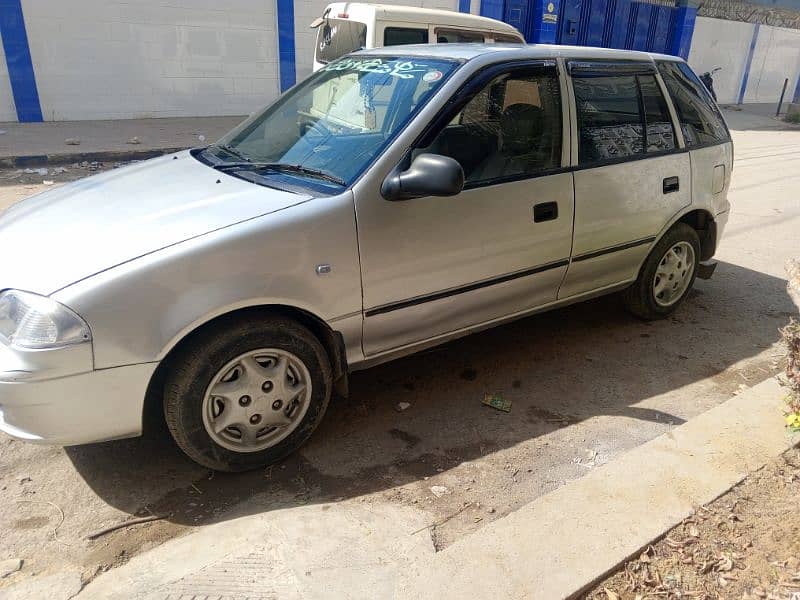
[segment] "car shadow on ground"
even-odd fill
[[[723,262],[711,281],[698,281],[686,303],[668,320],[645,324],[624,312],[616,295],[537,315],[352,375],[350,398],[334,400],[322,424],[303,450],[274,467],[241,474],[212,473],[188,461],[174,445],[163,427],[152,429],[142,438],[68,448],[67,454],[89,486],[107,503],[132,514],[165,514],[174,523],[198,525],[226,518],[226,510],[248,499],[245,512],[259,512],[301,504],[331,501],[389,489],[423,478],[600,415],[681,424],[683,417],[640,406],[644,401],[705,379],[721,400],[733,394],[744,380],[750,386],[772,375],[776,365],[750,365],[731,375],[737,363],[760,353],[780,339],[778,330],[795,311],[782,279]],[[501,413],[481,404],[485,392],[500,393],[513,401],[512,413]],[[412,405],[402,412],[397,409],[399,401]],[[681,398],[687,407],[695,399]]]

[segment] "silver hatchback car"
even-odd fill
[[[244,470],[276,461],[299,447],[320,423],[334,390],[346,395],[348,373],[521,316],[619,290],[632,313],[649,320],[666,316],[683,301],[697,276],[710,276],[717,243],[727,220],[733,150],[729,132],[714,101],[686,63],[672,56],[566,46],[427,45],[362,51],[330,63],[211,146],[166,156],[79,181],[21,202],[0,216],[0,430],[26,441],[69,445],[140,435],[145,409],[158,405],[177,444],[196,462],[217,470]]]

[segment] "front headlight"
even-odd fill
[[[8,342],[20,347],[32,349],[41,349],[58,347],[90,341],[91,333],[87,324],[76,314],[66,307],[50,298],[16,290],[8,290],[0,294],[0,336],[4,337]]]

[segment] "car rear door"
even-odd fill
[[[559,300],[617,286],[636,279],[640,266],[665,224],[691,201],[691,173],[689,156],[681,147],[681,139],[675,132],[671,110],[666,100],[663,85],[652,62],[593,62],[573,61],[569,64],[573,94],[576,136],[573,153],[575,192],[575,221],[572,256],[568,271],[559,292]]]
[[[461,163],[467,177],[464,191],[456,196],[419,198],[406,201],[386,201],[381,195],[379,186],[355,190],[364,304],[363,349],[370,356],[482,324],[554,301],[568,262],[571,247],[573,200],[572,174],[564,167],[569,155],[565,152],[564,132],[569,130],[560,104],[565,92],[554,61],[540,61],[519,66],[505,66],[482,72],[479,80],[471,81],[436,120],[429,132],[406,155],[407,160],[423,152],[450,156]]]

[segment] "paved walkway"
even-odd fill
[[[467,536],[442,551],[436,553],[422,512],[414,506],[368,506],[357,499],[271,511],[227,520],[169,542],[95,579],[77,597],[82,598],[141,598],[156,600],[174,598],[403,599],[565,598],[584,590],[619,564],[691,514],[695,506],[707,504],[800,439],[800,435],[787,436],[780,411],[783,389],[771,378],[677,428]]]
[[[245,117],[198,117],[194,118],[176,118],[28,123],[0,123],[0,156],[0,160],[22,157],[47,157],[51,162],[68,156],[107,153],[130,153],[143,154],[149,151],[168,151],[196,146],[216,140],[241,121]],[[78,145],[66,144],[66,140],[80,140]],[[131,143],[136,138],[139,143]]]

